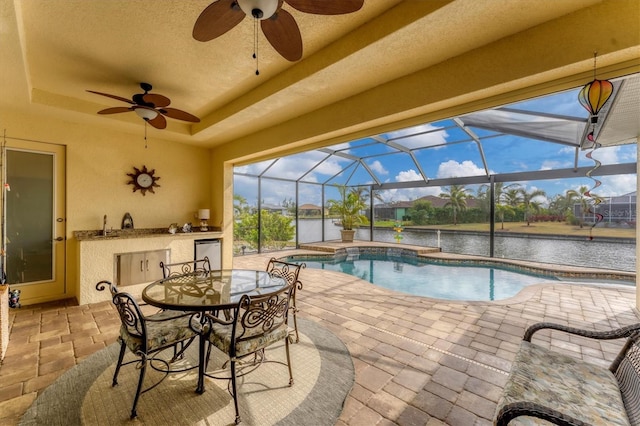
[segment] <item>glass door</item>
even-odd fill
[[[3,162],[4,202],[3,221],[6,279],[11,288],[21,290],[21,303],[26,304],[38,303],[65,297],[65,276],[66,224],[64,196],[64,177],[65,151],[64,146],[23,141],[7,141]]]

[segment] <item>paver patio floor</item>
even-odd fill
[[[307,268],[300,273],[304,287],[297,295],[300,316],[318,322],[336,334],[349,347],[356,370],[356,382],[347,400],[338,425],[491,425],[496,404],[525,328],[535,322],[550,321],[585,328],[605,330],[640,322],[640,314],[635,307],[635,287],[557,283],[527,287],[514,298],[493,302],[468,302],[446,301],[402,294],[383,289],[351,276],[331,271]],[[109,301],[80,307],[69,301],[12,309],[10,314],[11,332],[8,350],[0,369],[0,425],[15,425],[40,392],[64,372],[91,354],[114,342],[118,334],[119,320]],[[554,332],[545,331],[535,334],[537,343],[595,363],[608,364],[615,356],[622,342],[612,341],[595,342]],[[271,254],[234,257],[234,268],[264,269]]]

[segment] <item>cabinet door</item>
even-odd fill
[[[143,251],[138,253],[130,253],[120,254],[118,257],[118,286],[124,286],[146,282],[146,270],[145,265],[146,255]]]
[[[148,282],[155,281],[163,278],[162,270],[160,267],[160,262],[169,263],[168,250],[160,250],[154,251],[146,252],[145,265],[145,281]]]

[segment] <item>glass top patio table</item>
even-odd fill
[[[194,272],[170,277],[150,283],[142,292],[142,299],[149,304],[164,309],[190,311],[209,311],[213,309],[229,309],[235,306],[243,295],[263,295],[280,290],[287,285],[286,281],[279,277],[273,277],[265,271],[258,270],[231,269],[227,270],[213,270],[208,273]]]

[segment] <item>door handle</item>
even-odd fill
[[[64,237],[58,237],[54,240],[59,241],[64,241]]]

